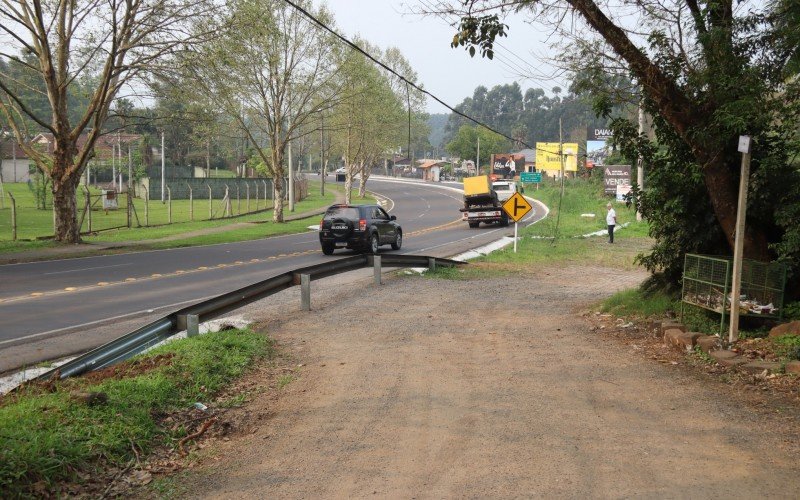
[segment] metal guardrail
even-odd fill
[[[386,254],[382,255],[359,255],[335,260],[282,273],[267,279],[186,307],[171,313],[136,330],[107,343],[39,376],[34,380],[47,380],[57,376],[62,379],[106,367],[121,362],[182,331],[241,307],[296,285],[303,285],[303,309],[310,308],[310,288],[305,287],[311,280],[369,267],[375,268],[376,281],[380,282],[380,271],[381,267],[452,267],[466,263],[449,259],[415,255]]]

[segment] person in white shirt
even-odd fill
[[[614,243],[614,231],[616,223],[616,212],[612,207],[612,203],[609,202],[607,205],[607,215],[606,220],[608,227],[609,243]]]

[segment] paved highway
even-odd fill
[[[353,253],[339,249],[331,258],[321,254],[316,231],[270,238],[260,240],[208,246],[0,266],[0,372],[10,369],[14,362],[11,349],[59,336],[64,350],[69,350],[70,343],[63,340],[100,325],[141,318],[143,323],[156,312],[163,314],[193,302],[239,288],[279,273]],[[510,233],[509,228],[492,228],[470,229],[460,219],[461,194],[441,185],[371,179],[368,188],[383,197],[386,208],[397,217],[404,230],[404,241],[401,253],[448,255],[474,247]],[[529,220],[542,217],[541,212]],[[382,251],[391,251],[387,245]]]

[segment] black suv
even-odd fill
[[[329,207],[320,223],[319,237],[323,253],[327,255],[332,255],[335,249],[343,247],[362,250],[377,254],[380,245],[390,244],[394,250],[400,249],[402,244],[402,230],[394,215],[389,215],[384,209],[377,205],[351,205],[337,204]]]

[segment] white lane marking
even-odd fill
[[[84,268],[70,270],[53,272],[43,273],[43,275],[50,275],[63,274],[77,272],[85,271],[87,270],[104,269],[116,267],[121,267],[130,266],[134,263],[124,263],[120,264],[105,266],[99,266]]]
[[[133,316],[149,313],[164,309],[202,301],[217,297],[217,295],[211,295],[206,297],[184,301],[162,306],[152,309],[147,309],[116,316],[93,321],[61,328],[47,331],[7,340],[0,341],[0,345],[18,342],[29,339],[56,334],[60,332],[104,323],[118,320]]]

